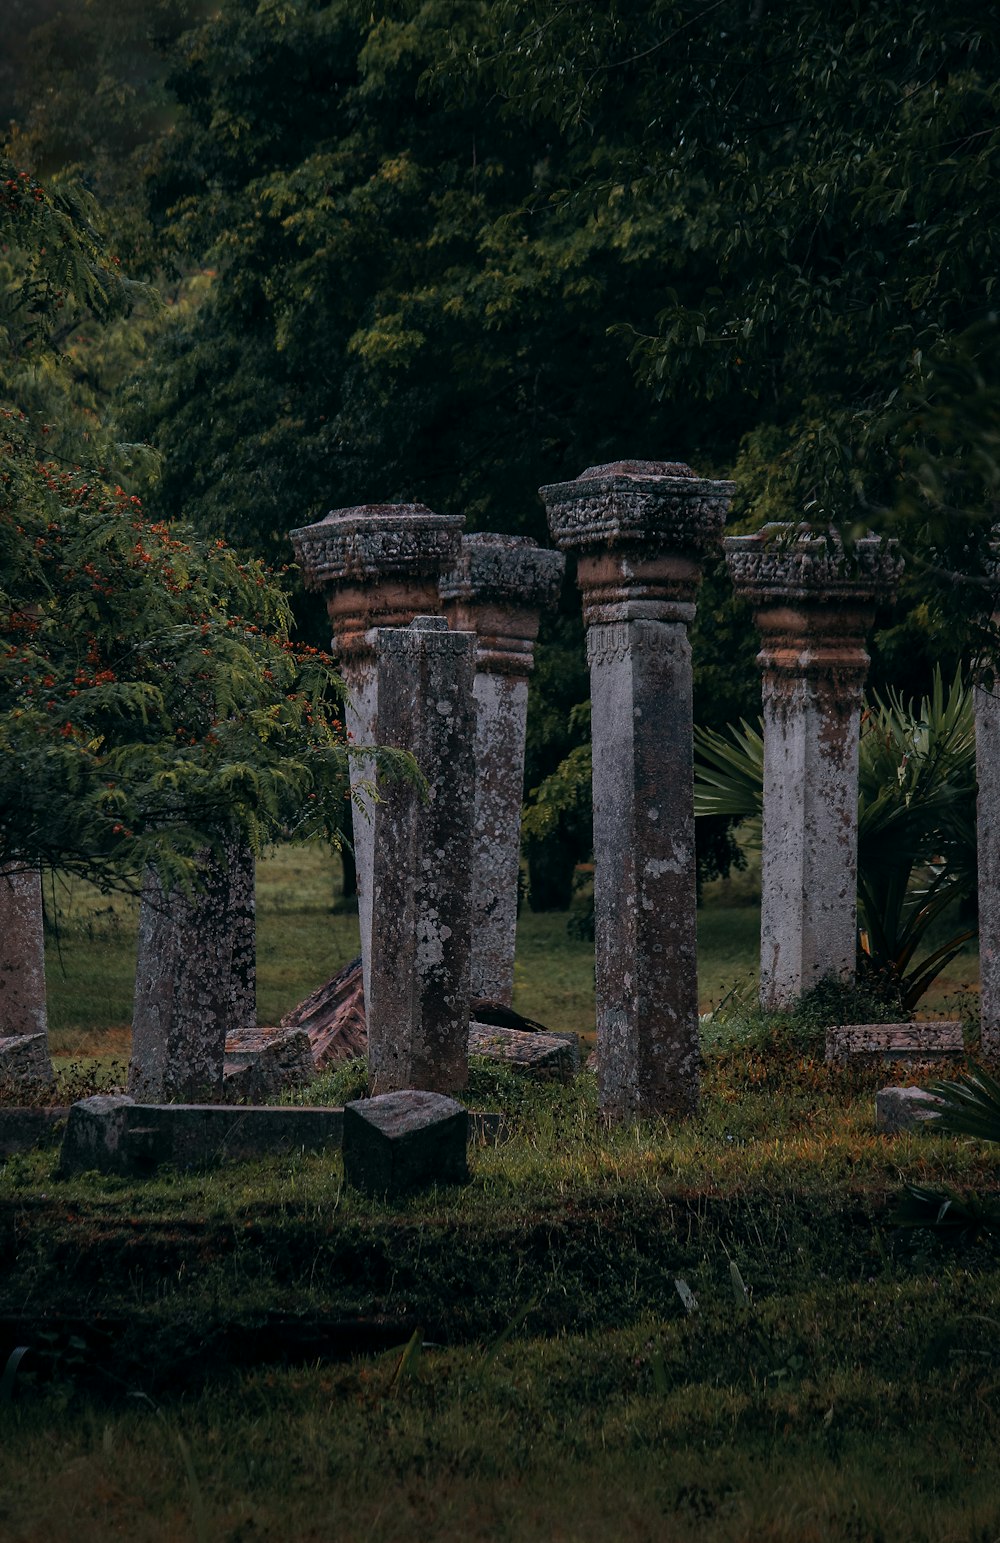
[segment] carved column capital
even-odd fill
[[[734,483],[701,479],[684,463],[620,461],[590,468],[574,481],[540,488],[553,538],[561,549],[578,553],[578,581],[583,594],[585,620],[589,625],[639,619],[690,622],[694,614],[694,602],[705,554],[719,542]]]
[[[460,559],[441,581],[440,594],[450,625],[457,630],[471,630],[477,634],[477,670],[495,674],[528,675],[533,667],[533,649],[542,610],[557,603],[565,567],[563,554],[538,547],[526,538],[488,533],[474,533],[462,538]]]
[[[460,550],[462,517],[438,515],[420,504],[368,504],[332,511],[319,523],[292,531],[290,537],[308,589],[324,592],[334,633],[334,650],[347,665],[373,661],[372,641],[367,635],[375,627],[406,627],[414,615],[439,611],[438,584],[441,575],[456,563]]]
[[[737,594],[752,603],[763,643],[757,662],[773,682],[804,680],[848,690],[853,697],[861,690],[870,661],[865,646],[877,606],[892,601],[903,566],[895,541],[873,536],[863,537],[847,550],[836,532],[816,532],[807,525],[773,524],[752,535],[727,538],[724,543],[727,564]]]

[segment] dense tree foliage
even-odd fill
[[[224,0],[210,10],[192,0],[92,0],[64,10],[37,35],[15,141],[29,157],[79,161],[112,204],[117,243],[138,272],[170,274],[169,305],[98,370],[81,344],[96,397],[156,331],[160,340],[118,415],[126,440],[152,442],[162,458],[154,508],[267,556],[284,555],[285,531],[345,502],[416,497],[479,526],[544,534],[535,487],[620,455],[683,457],[705,473],[737,476],[736,522],[807,517],[900,534],[909,558],[902,603],[876,640],[875,684],[925,690],[932,666],[978,646],[987,590],[954,577],[982,573],[1000,476],[997,300],[999,36],[972,0],[823,7],[818,0],[386,0]],[[697,717],[715,728],[754,709],[753,632],[719,565],[709,571],[695,636]],[[529,756],[531,787],[586,737],[573,710],[586,692],[568,593],[563,628],[543,648]]]
[[[0,408],[0,863],[43,861],[106,879],[136,872],[151,859],[171,878],[191,873],[194,853],[224,831],[238,831],[256,846],[286,827],[335,833],[343,819],[348,751],[339,716],[338,683],[325,657],[290,644],[288,601],[262,564],[244,562],[226,546],[144,518],[139,498],[114,483],[101,468],[38,452],[49,425],[33,426],[14,406]],[[65,310],[107,318],[126,310],[134,292],[106,251],[85,202],[47,188],[0,161],[0,230],[5,256],[2,325],[12,372],[1,382],[8,396],[28,358],[44,358],[59,372],[53,346]]]

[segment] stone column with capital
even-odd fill
[[[699,1071],[693,775],[692,671],[688,637],[704,554],[719,542],[734,484],[700,479],[685,464],[626,460],[590,469],[575,481],[540,489],[557,546],[577,554],[592,683],[596,976],[599,1087],[602,1108],[615,1117],[693,1113],[698,1101]]]
[[[348,689],[345,720],[354,743],[363,746],[378,743],[378,676],[374,642],[374,628],[406,628],[417,614],[440,614],[439,580],[459,559],[463,519],[459,516],[441,516],[419,504],[369,504],[331,511],[322,521],[289,533],[306,587],[324,595],[333,630],[332,646]],[[350,776],[356,793],[353,818],[365,1000],[370,1001],[370,962],[372,923],[373,806],[360,785],[372,782],[374,767],[370,759],[354,757]]]
[[[852,979],[856,966],[858,748],[862,694],[869,662],[865,644],[878,604],[890,601],[903,566],[893,542],[866,536],[847,551],[835,533],[821,534],[804,525],[772,525],[753,535],[727,538],[724,547],[736,593],[752,602],[763,645],[758,658],[763,674],[764,762],[760,996],[767,1009],[787,1005],[824,977]]]
[[[513,991],[518,875],[528,689],[541,611],[557,602],[565,567],[563,554],[537,547],[527,538],[477,532],[463,538],[460,562],[441,582],[441,596],[450,627],[477,633],[474,691],[476,707],[476,796],[472,892],[472,999],[511,1004]]]
[[[468,1077],[471,918],[470,904],[475,786],[475,708],[473,689],[476,638],[470,631],[451,631],[443,616],[419,616],[405,629],[379,629],[376,634],[380,742],[412,751],[427,781],[426,792],[398,778],[384,787],[375,809],[373,889],[374,926],[371,941],[370,992],[367,996],[369,1078],[373,1094],[412,1088],[444,1093],[464,1088]]]

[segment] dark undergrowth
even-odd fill
[[[10,1159],[0,1172],[0,1309],[3,1356],[28,1345],[0,1392],[0,1539],[308,1539],[957,1539],[993,1543],[1000,1533],[997,1449],[1000,1378],[1000,1260],[990,1242],[948,1247],[926,1232],[896,1233],[891,1218],[903,1182],[1000,1189],[1000,1161],[993,1146],[929,1133],[882,1138],[873,1129],[873,1094],[885,1071],[839,1071],[779,1037],[708,1055],[699,1117],[606,1128],[591,1077],[542,1086],[475,1064],[467,1102],[509,1114],[510,1140],[471,1151],[471,1183],[387,1205],[345,1188],[339,1157],[306,1155],[197,1173],[162,1170],[145,1182],[88,1176],[57,1180],[52,1149]],[[344,1068],[319,1090],[333,1102],[360,1090],[361,1068]]]

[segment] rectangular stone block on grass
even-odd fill
[[[960,1058],[965,1054],[961,1023],[957,1021],[936,1022],[853,1025],[841,1025],[829,1028],[826,1033],[825,1060],[829,1063],[846,1063],[859,1058],[874,1062],[882,1061],[911,1063]]]
[[[309,1035],[302,1029],[281,1029],[259,1028],[226,1036],[223,1088],[224,1101],[229,1102],[242,1098],[262,1102],[286,1090],[306,1087],[316,1076]]]
[[[0,1037],[0,1083],[11,1083],[23,1086],[51,1086],[54,1078],[48,1047],[47,1034],[38,1033]]]
[[[341,1146],[344,1110],[336,1107],[328,1108],[203,1105],[137,1105],[128,1097],[97,1096],[80,1102],[71,1108],[61,1153],[60,1172],[64,1175],[93,1170],[109,1173],[140,1176],[167,1162],[183,1168],[210,1167],[224,1161],[252,1160],[303,1150],[321,1151]]]
[[[346,1180],[365,1193],[392,1199],[438,1183],[462,1183],[468,1179],[466,1148],[469,1122],[467,1111],[460,1103],[444,1095],[420,1090],[406,1089],[347,1104],[344,1110],[343,1154]]]
[[[578,1040],[576,1034],[563,1034],[528,1032],[490,1024],[472,1022],[469,1029],[468,1050],[470,1055],[481,1056],[535,1076],[570,1081],[578,1068],[579,1060]]]
[[[890,1086],[879,1090],[876,1095],[876,1128],[880,1133],[889,1134],[926,1127],[933,1130],[939,1102],[933,1095],[918,1087],[902,1087]]]

